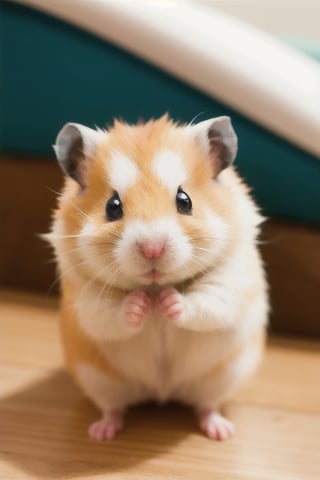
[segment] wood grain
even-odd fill
[[[258,374],[225,406],[225,413],[237,424],[235,439],[222,443],[212,441],[199,434],[192,410],[178,405],[160,406],[146,405],[132,409],[128,415],[126,428],[115,441],[100,443],[89,440],[86,434],[88,423],[97,417],[97,411],[81,394],[64,371],[57,324],[58,310],[57,302],[46,297],[29,296],[3,291],[0,298],[0,480],[43,479],[74,479],[169,480],[195,479],[238,480],[315,480],[320,478],[320,384],[319,380],[320,362],[320,345],[316,342],[301,342],[278,338],[270,342],[265,360]]]

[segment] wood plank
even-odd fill
[[[177,405],[161,407],[147,404],[130,410],[125,430],[112,442],[97,443],[87,438],[86,430],[88,425],[97,415],[97,411],[83,396],[63,370],[57,321],[58,313],[57,304],[47,299],[2,292],[0,298],[0,480],[37,479],[119,479],[140,480],[157,479],[274,480],[315,480],[320,478],[320,384],[319,380],[320,362],[320,345],[316,342],[302,342],[276,338],[270,341],[266,357],[257,375],[225,406],[225,412],[236,424],[236,437],[222,444],[205,438],[198,430],[194,416],[190,409]]]
[[[56,366],[62,363],[62,355],[58,335],[58,302],[57,298],[50,298],[47,296],[31,295],[21,293],[17,294],[4,290],[0,292],[0,320],[1,324],[0,347],[0,365],[7,361],[11,364],[30,365]]]
[[[306,411],[320,414],[320,343],[314,342],[308,342],[290,341],[278,338],[269,340],[268,353],[263,362],[259,371],[254,377],[237,395],[233,401],[243,403],[244,402],[257,405],[272,407],[280,406],[282,408],[299,411]]]
[[[320,277],[320,227],[288,223],[272,220],[265,225],[261,238],[261,250],[265,264],[270,287],[271,304],[272,308],[271,315],[271,330],[279,332],[285,332],[290,334],[316,336],[320,339],[320,297],[319,293]]]
[[[13,288],[23,288],[31,290],[38,290],[47,293],[55,277],[55,264],[49,260],[53,257],[51,248],[40,238],[39,234],[48,232],[51,219],[51,212],[56,205],[56,195],[52,190],[59,191],[62,184],[62,173],[56,162],[50,161],[46,158],[33,158],[21,156],[5,156],[3,153],[0,157],[0,176],[1,180],[0,201],[1,234],[0,239],[0,285]]]

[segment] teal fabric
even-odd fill
[[[113,117],[119,117],[131,122],[152,117],[158,117],[167,111],[176,119],[188,122],[197,114],[203,112],[196,121],[223,114],[231,115],[239,139],[239,152],[237,163],[239,171],[253,188],[253,193],[266,215],[284,218],[320,223],[320,162],[310,155],[267,131],[225,105],[114,46],[63,22],[27,8],[7,2],[2,2],[0,37],[1,53],[1,91],[2,115],[0,119],[0,151],[52,155],[51,146],[59,129],[66,121],[75,121],[91,126],[102,126],[111,122]]]
[[[294,47],[312,58],[317,61],[320,62],[320,41],[298,37],[292,37],[284,36],[286,37],[281,37],[282,39],[283,40],[291,46]]]

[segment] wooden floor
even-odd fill
[[[222,443],[211,441],[200,434],[191,410],[175,405],[164,407],[149,405],[133,409],[129,413],[125,430],[112,442],[98,443],[88,439],[86,432],[87,425],[98,416],[95,408],[84,398],[64,372],[57,325],[57,303],[50,299],[5,292],[1,292],[0,297],[0,480],[19,479],[129,479],[252,480],[289,480],[320,479],[320,344],[276,339],[271,340],[265,361],[256,377],[226,406],[225,413],[235,422],[237,431],[235,439]]]

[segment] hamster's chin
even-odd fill
[[[158,270],[154,268],[153,267],[150,271],[145,274],[144,275],[145,278],[153,283],[156,283],[160,281],[165,275],[165,274]]]
[[[151,265],[146,270],[145,265],[135,271],[131,271],[134,269],[127,269],[123,268],[122,273],[124,274],[117,278],[117,286],[121,288],[125,288],[130,290],[153,286],[163,287],[172,286],[183,282],[197,274],[198,272],[193,269],[191,265],[185,264],[179,267],[173,268],[173,265],[166,265],[166,268],[158,266]]]
[[[154,285],[163,286],[174,285],[177,283],[182,282],[186,280],[186,276],[181,274],[183,272],[165,272],[154,269],[151,269],[150,271],[139,276],[139,280],[143,286],[150,286]]]

